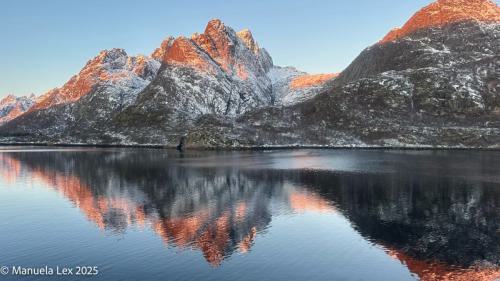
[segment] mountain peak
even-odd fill
[[[114,49],[106,50],[102,50],[99,54],[95,59],[96,60],[98,60],[102,62],[110,62],[122,57],[126,57],[128,56],[125,50],[120,48],[112,48]]]
[[[36,104],[29,110],[32,111],[49,108],[55,105],[75,102],[92,91],[96,85],[102,83],[119,84],[125,81],[131,81],[136,77],[142,79],[149,79],[157,69],[153,64],[150,64],[151,58],[140,55],[132,57],[128,55],[124,49],[118,48],[114,48],[109,50],[104,50],[92,59],[88,61],[78,74],[74,76],[65,84],[60,88],[56,88],[49,91],[37,99]]]
[[[152,57],[158,61],[163,61],[167,52],[167,51],[172,45],[175,40],[176,39],[172,36],[169,36],[161,43],[160,47],[155,49],[156,50],[152,53]]]
[[[159,52],[159,53],[164,52],[163,61],[167,63],[173,64],[184,65],[207,71],[213,71],[209,63],[205,57],[203,52],[196,45],[193,39],[189,39],[183,36],[181,36],[171,41],[167,41],[168,43],[165,50]]]
[[[394,29],[382,39],[380,43],[385,43],[393,41],[406,36],[421,29],[436,27],[441,27],[450,24],[467,21],[477,21],[489,23],[496,22],[500,22],[500,7],[490,0],[438,0],[425,7],[412,16],[408,22],[403,27]]]
[[[17,99],[15,95],[10,94],[0,100],[0,107],[1,107],[15,103]]]
[[[202,71],[214,73],[221,70],[231,75],[236,75],[245,81],[248,77],[249,72],[266,72],[269,64],[272,63],[266,52],[260,49],[253,37],[252,33],[247,29],[241,31],[237,33],[231,28],[227,26],[219,19],[214,19],[209,21],[203,33],[194,33],[189,39],[183,36],[176,38],[170,37],[163,41],[160,47],[154,51],[152,56],[156,59],[165,63],[191,67]]]
[[[207,34],[213,33],[215,31],[219,32],[221,31],[225,31],[226,26],[225,25],[220,19],[213,19],[208,22],[204,33]]]
[[[257,43],[255,41],[253,37],[253,35],[249,29],[245,29],[240,31],[237,33],[238,36],[249,49],[255,54],[257,54],[258,53],[260,48],[259,47]]]
[[[192,40],[199,46],[214,60],[221,66],[224,71],[229,72],[234,62],[234,56],[233,58],[235,44],[234,40],[235,38],[234,31],[230,28],[226,27],[222,21],[218,19],[215,19],[210,21],[207,25],[204,33],[193,37]]]

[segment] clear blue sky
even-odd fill
[[[190,35],[195,32],[202,32],[209,19],[219,18],[235,29],[250,28],[260,45],[268,50],[277,65],[292,65],[311,73],[338,72],[347,66],[363,49],[379,40],[392,28],[403,24],[412,14],[433,0],[341,0],[140,0],[1,0],[0,5],[0,97],[10,93],[18,95],[32,93],[41,94],[50,89],[61,85],[80,70],[86,62],[101,50],[116,47],[124,48],[129,54],[150,54],[167,35]]]

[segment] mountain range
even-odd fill
[[[187,147],[223,148],[289,146],[362,147],[431,147],[496,148],[500,146],[500,8],[491,0],[439,0],[417,12],[403,27],[392,30],[378,42],[366,49],[341,73],[311,75],[291,67],[276,66],[268,52],[258,44],[249,30],[235,31],[219,20],[210,20],[202,34],[195,33],[190,37],[167,38],[150,56],[130,56],[122,49],[105,50],[88,62],[80,72],[63,85],[37,98],[33,96],[20,98],[9,96],[0,102],[0,141],[7,143],[40,143],[177,146],[180,142]]]

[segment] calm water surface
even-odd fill
[[[99,274],[85,280],[326,280],[494,280],[500,277],[500,151],[381,151],[303,150],[248,152],[184,152],[138,149],[45,149],[5,147],[0,149],[0,266],[49,267],[99,266]],[[0,276],[0,280],[48,280],[53,278]],[[74,276],[55,280],[79,280]]]

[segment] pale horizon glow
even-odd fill
[[[257,42],[270,53],[277,66],[292,66],[312,74],[341,72],[363,50],[384,37],[391,29],[402,26],[416,11],[434,1],[430,0],[398,1],[394,0],[367,0],[340,1],[324,0],[295,0],[249,1],[237,0],[229,2],[222,0],[204,1],[200,0],[186,1],[174,0],[170,1],[152,0],[137,1],[127,0],[115,0],[101,1],[97,0],[77,1],[56,0],[48,1],[26,0],[4,0],[0,5],[0,37],[3,43],[0,47],[0,99],[10,94],[16,95],[43,94],[49,90],[61,86],[81,70],[87,61],[96,56],[102,49],[123,48],[130,55],[150,55],[167,36],[189,36],[196,32],[202,33],[209,19],[218,18],[237,31],[247,28],[251,30]],[[500,0],[494,0],[499,5]]]

